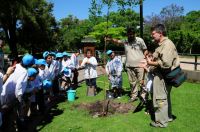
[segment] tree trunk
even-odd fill
[[[9,28],[4,28],[4,29],[6,36],[7,41],[8,39],[8,43],[12,56],[13,58],[14,56],[14,59],[18,57],[17,44],[16,28],[14,25],[13,26],[9,26]]]

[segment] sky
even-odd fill
[[[72,15],[82,20],[83,19],[87,19],[88,17],[89,12],[88,11],[91,5],[91,0],[47,0],[50,2],[54,3],[54,6],[53,13],[57,21],[68,16],[68,15]],[[154,14],[159,14],[162,8],[172,4],[175,4],[179,6],[183,6],[184,8],[184,14],[188,13],[189,11],[196,10],[200,10],[200,0],[145,0],[143,4],[143,13],[144,17],[149,16],[153,13]],[[139,6],[137,6],[133,8],[133,10],[139,13]],[[113,11],[117,9],[116,7],[112,7],[111,11]],[[104,14],[105,13],[108,11],[104,10]]]

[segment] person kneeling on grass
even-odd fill
[[[108,77],[110,81],[112,89],[114,93],[114,97],[116,97],[120,98],[122,94],[122,71],[123,67],[122,69],[123,66],[121,60],[117,57],[116,57],[114,52],[112,50],[108,50],[106,53],[110,58],[111,59],[107,62],[106,67],[106,71],[108,75]]]

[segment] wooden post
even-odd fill
[[[197,70],[197,57],[199,56],[195,55],[195,59],[194,70]]]

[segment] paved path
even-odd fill
[[[194,64],[189,64],[181,63],[181,68],[186,70],[190,70],[194,71]],[[186,57],[180,56],[180,61],[191,62],[195,62],[195,61],[194,57],[188,57],[190,58]],[[125,60],[125,56],[122,56],[122,61],[124,64]],[[200,63],[200,57],[198,57],[197,62]],[[198,65],[197,68],[197,70],[200,70],[200,65]]]
[[[193,64],[189,64],[181,63],[181,68],[185,70],[189,70],[194,71],[194,65]],[[105,74],[105,70],[102,66],[98,66],[97,69],[97,73],[98,75],[102,75]],[[194,58],[192,58],[180,57],[180,61],[190,62],[194,62]],[[79,73],[78,81],[79,79],[79,81],[83,81],[84,79],[84,70],[80,70]],[[200,65],[198,65],[197,68],[198,71],[200,71]],[[199,57],[197,62],[200,63],[200,59]],[[124,61],[122,57],[122,63]]]

